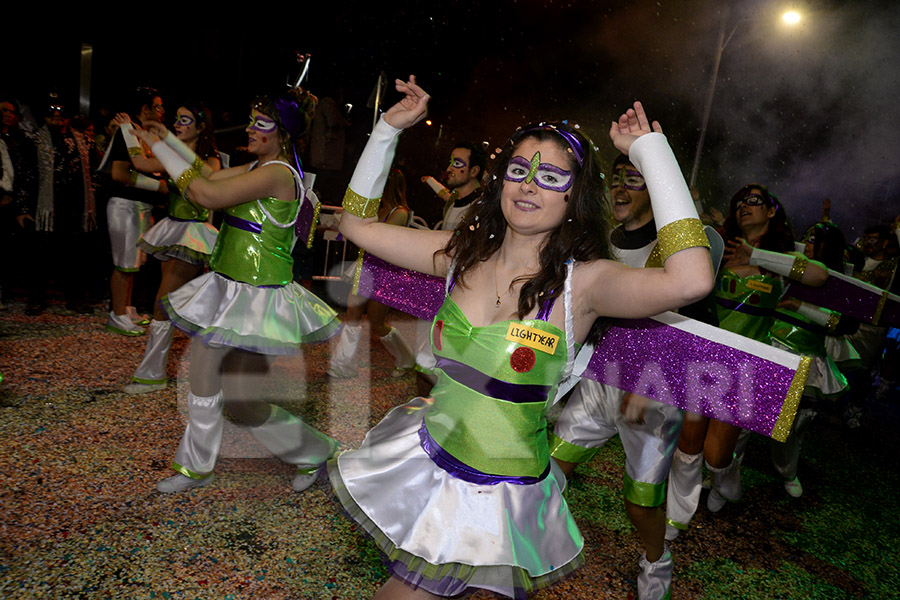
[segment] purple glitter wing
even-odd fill
[[[357,294],[370,298],[424,320],[432,320],[443,302],[445,297],[444,280],[438,277],[404,269],[386,262],[366,252],[362,263]]]
[[[790,392],[798,386],[794,376],[798,371],[761,357],[651,319],[619,320],[609,330],[595,350],[583,376],[628,391],[695,413],[729,423],[768,436],[772,436]],[[794,417],[791,413],[785,426],[788,430]],[[747,345],[762,344],[747,339]]]
[[[315,211],[310,201],[304,199],[300,204],[298,215],[295,224],[295,230],[298,240],[302,240],[304,245],[309,238],[314,222],[314,215]]]
[[[850,279],[833,271],[829,271],[830,276],[824,285],[815,288],[792,282],[788,295],[869,323],[890,327],[900,327],[900,303],[895,296],[889,295],[883,290],[856,280]]]

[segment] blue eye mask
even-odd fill
[[[540,162],[540,152],[536,152],[530,162],[519,156],[514,157],[510,160],[503,178],[511,182],[523,182],[530,183],[534,181],[538,187],[549,191],[560,192],[565,192],[572,186],[574,179],[572,172],[560,168],[552,164]]]

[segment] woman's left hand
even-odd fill
[[[726,246],[723,257],[725,266],[731,267],[736,266],[745,266],[750,264],[750,259],[753,249],[742,237],[735,240],[730,240],[726,242]]]
[[[415,75],[410,75],[409,81],[405,82],[399,79],[395,80],[395,88],[406,96],[388,110],[383,117],[386,123],[398,129],[405,129],[411,127],[423,119],[427,112],[427,104],[431,97],[421,88],[417,85]]]
[[[656,120],[650,123],[640,102],[636,101],[633,106],[620,116],[618,120],[612,123],[609,134],[614,146],[623,153],[627,155],[632,143],[639,137],[651,132],[657,132],[662,133],[662,128]]]
[[[159,136],[152,132],[141,128],[136,127],[131,131],[134,135],[142,140],[147,146],[151,146],[160,140]]]

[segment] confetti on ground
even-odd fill
[[[165,496],[154,491],[155,482],[171,474],[168,465],[183,430],[190,340],[177,334],[168,371],[174,383],[163,391],[133,397],[120,392],[141,358],[146,339],[117,336],[104,331],[100,307],[94,316],[67,316],[55,304],[40,317],[25,317],[19,304],[0,314],[0,544],[0,598],[296,599],[357,599],[370,597],[388,575],[374,546],[337,509],[323,480],[301,495],[290,490],[292,469],[271,456],[237,425],[228,425],[214,484],[185,494]],[[690,531],[671,544],[676,563],[673,598],[891,598],[900,586],[900,570],[893,542],[900,537],[897,456],[893,440],[899,423],[897,404],[876,406],[862,434],[851,435],[826,411],[814,423],[801,466],[804,497],[790,500],[770,468],[765,441],[752,439],[744,465],[745,497],[714,516],[701,507]],[[303,356],[276,361],[260,392],[351,447],[358,446],[364,435],[388,410],[415,395],[415,376],[391,377],[392,359],[376,344],[360,351],[361,369],[356,379],[333,381],[327,378],[329,343],[305,347]],[[615,439],[595,460],[579,469],[566,494],[586,541],[587,564],[568,579],[533,596],[538,600],[561,599],[629,598],[635,595],[640,543],[622,508],[623,451]],[[391,319],[409,341],[414,338],[415,321],[396,314]]]

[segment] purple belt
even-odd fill
[[[224,222],[229,226],[249,232],[258,234],[262,232],[262,225],[257,223],[227,214],[224,216]]]
[[[510,483],[520,485],[529,485],[538,483],[547,477],[550,471],[549,462],[540,477],[524,476],[507,476],[484,473],[461,462],[440,446],[430,435],[423,420],[418,432],[421,446],[436,465],[458,479],[480,485],[495,485],[499,483]]]
[[[515,384],[491,377],[463,363],[448,358],[436,356],[436,367],[440,369],[453,380],[483,395],[515,403],[525,403],[546,402],[553,386],[533,384]]]

